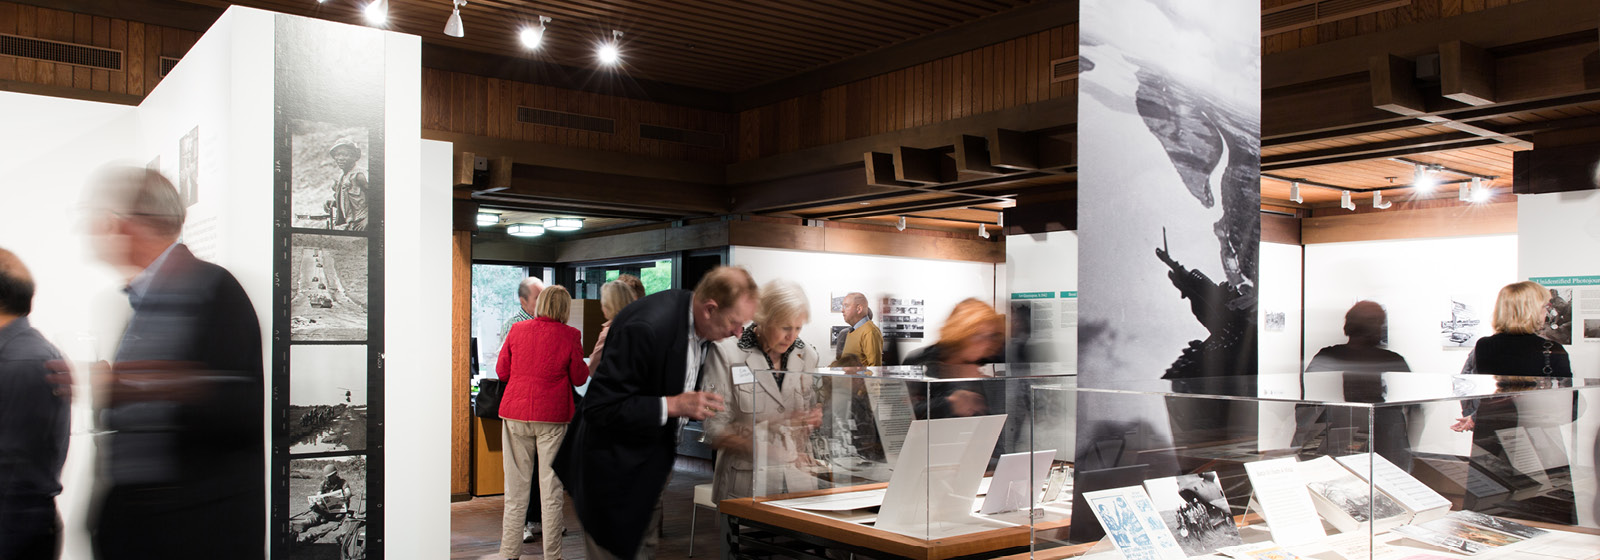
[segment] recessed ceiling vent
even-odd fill
[[[615,133],[616,127],[614,119],[579,114],[526,107],[517,107],[517,121],[525,123],[581,130],[593,132],[611,134]]]
[[[1262,36],[1286,32],[1385,10],[1412,5],[1412,0],[1302,0],[1262,11]]]
[[[120,51],[84,45],[45,40],[6,34],[0,34],[0,55],[4,55],[106,70],[119,71],[123,70],[123,53]]]
[[[177,66],[181,59],[180,58],[161,56],[159,62],[159,77],[165,78]]]
[[[647,124],[640,124],[639,133],[642,138],[689,145],[704,148],[722,148],[726,142],[723,134],[664,126]]]
[[[1052,60],[1050,64],[1051,78],[1051,83],[1061,82],[1076,79],[1080,71],[1079,56],[1072,56],[1070,57]]]

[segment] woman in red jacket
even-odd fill
[[[516,323],[507,335],[496,365],[497,376],[507,383],[498,412],[502,419],[503,463],[505,474],[505,500],[501,557],[520,558],[530,488],[536,474],[540,489],[545,560],[560,560],[564,496],[562,484],[550,468],[574,413],[572,388],[587,382],[589,371],[583,360],[581,332],[565,323],[569,315],[571,299],[568,291],[559,285],[544,288],[536,300],[534,320]]]

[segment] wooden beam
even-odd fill
[[[453,187],[471,187],[475,182],[476,153],[465,151],[460,151],[455,153],[454,162],[454,166],[455,172],[453,182]]]
[[[731,113],[733,109],[730,96],[721,92],[644,79],[629,78],[625,80],[601,79],[608,75],[594,68],[566,66],[527,57],[510,57],[502,54],[465,49],[424,41],[422,46],[421,67],[492,78],[633,99],[637,99],[691,108]]]
[[[452,494],[464,494],[470,492],[470,467],[471,451],[469,419],[470,409],[469,365],[471,358],[471,291],[472,233],[465,231],[455,231],[452,238],[452,317],[451,418],[451,459],[450,490]]]
[[[908,187],[916,184],[911,182],[898,179],[897,174],[894,155],[890,153],[874,152],[868,152],[863,155],[866,183],[871,186]]]
[[[840,253],[896,256],[916,258],[1001,263],[1005,263],[1004,236],[995,235],[989,240],[945,238],[908,235],[899,232],[891,233],[832,227],[824,228],[824,251]]]
[[[1003,174],[1011,171],[994,167],[991,163],[991,155],[989,151],[989,141],[987,137],[963,134],[955,145],[955,160],[958,173]]]
[[[490,178],[487,190],[492,192],[509,189],[511,186],[514,167],[514,161],[512,157],[508,156],[500,156],[490,161]]]
[[[1534,149],[1513,153],[1513,192],[1519,194],[1532,194],[1589,190],[1600,189],[1600,167],[1600,143]]]
[[[1495,59],[1488,51],[1462,41],[1450,41],[1440,45],[1441,94],[1447,98],[1471,105],[1486,105],[1495,103]]]
[[[672,159],[517,140],[512,140],[426,129],[421,132],[424,139],[450,142],[455,150],[491,158],[509,156],[517,163],[691,183],[722,184],[724,176],[723,166]]]
[[[542,166],[518,163],[512,166],[510,187],[502,193],[555,203],[588,204],[625,209],[668,211],[685,215],[714,215],[727,213],[730,209],[729,198],[724,188],[720,186]]]
[[[1301,218],[1271,214],[1263,212],[1261,216],[1261,241],[1275,243],[1297,245],[1302,245]]]
[[[893,176],[897,182],[916,184],[939,184],[955,181],[957,177],[955,161],[948,153],[938,150],[913,148],[900,146],[893,153]]]
[[[1376,108],[1405,116],[1416,116],[1427,112],[1421,93],[1415,86],[1415,65],[1412,61],[1393,55],[1377,55],[1370,59],[1370,78],[1372,105]]]
[[[1384,240],[1513,233],[1517,231],[1516,201],[1509,202],[1422,209],[1356,213],[1339,216],[1302,218],[1302,238],[1304,244],[1356,241]]]
[[[226,10],[220,7],[200,5],[192,2],[160,0],[6,0],[12,3],[35,6],[73,13],[117,19],[201,32],[207,31]]]
[[[729,222],[718,221],[711,223],[573,240],[559,243],[556,254],[558,262],[567,263],[600,260],[629,256],[644,255],[718,247],[729,245]]]

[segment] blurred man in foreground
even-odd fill
[[[53,384],[46,363],[61,359],[59,353],[28,321],[34,289],[31,276],[20,260],[8,251],[0,248],[0,560],[46,560],[58,557],[60,548],[60,521],[55,502],[62,489],[60,477],[68,445],[69,400]]]
[[[116,352],[114,364],[96,378],[98,420],[107,433],[101,441],[103,498],[90,526],[97,559],[142,558],[263,557],[266,542],[262,349],[259,322],[244,289],[226,269],[198,259],[178,240],[186,210],[174,186],[157,171],[120,166],[102,171],[91,186],[84,204],[93,248],[99,258],[125,275],[127,293],[133,312]]]

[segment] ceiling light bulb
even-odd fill
[[[484,212],[477,213],[476,223],[480,226],[490,226],[497,225],[501,219],[499,214]]]
[[[459,38],[464,37],[464,29],[459,9],[463,5],[467,4],[467,0],[453,0],[453,9],[443,33],[449,36]]]
[[[526,49],[533,50],[539,49],[542,44],[542,40],[546,29],[546,24],[551,21],[551,18],[546,16],[538,16],[538,27],[526,27],[520,32],[519,37],[520,41]]]
[[[623,35],[622,31],[612,30],[613,36],[611,41],[602,43],[598,48],[597,53],[597,58],[603,65],[610,66],[614,66],[620,62],[620,56],[619,43]]]
[[[1431,166],[1423,164],[1414,164],[1414,174],[1413,187],[1421,193],[1430,193],[1437,185],[1437,181],[1435,171]]]
[[[1478,203],[1488,202],[1492,197],[1493,191],[1491,185],[1487,184],[1480,178],[1474,178],[1472,182],[1471,193],[1471,202]]]
[[[1303,199],[1302,195],[1300,182],[1295,181],[1291,183],[1290,201],[1297,203],[1303,203]]]
[[[388,5],[387,0],[372,0],[363,10],[364,16],[367,22],[372,25],[380,26],[386,24]]]
[[[1354,211],[1356,209],[1352,199],[1351,192],[1349,191],[1341,191],[1341,208]]]

